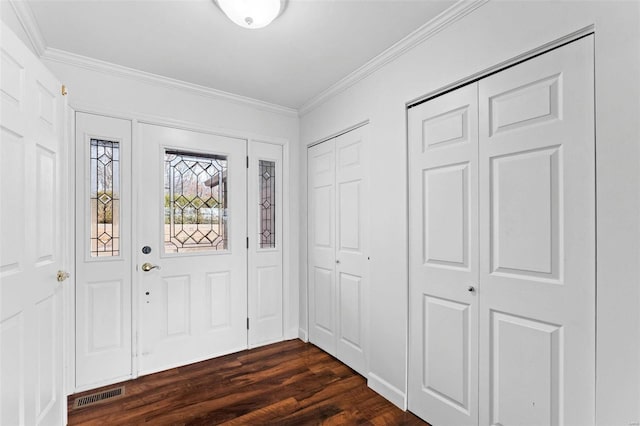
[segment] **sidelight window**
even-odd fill
[[[120,256],[119,242],[120,238],[120,148],[118,142],[96,139],[90,139],[90,146],[90,240],[90,252],[92,257]]]
[[[260,231],[259,239],[260,243],[260,248],[272,248],[276,247],[275,231],[275,225],[276,221],[275,214],[275,194],[276,182],[275,173],[276,163],[272,161],[259,160],[259,187]]]

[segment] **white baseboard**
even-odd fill
[[[308,338],[307,331],[301,328],[299,328],[298,331],[298,338],[300,338],[304,343],[308,342]]]
[[[284,340],[290,340],[299,338],[299,333],[298,328],[294,327],[292,327],[287,329],[284,335]]]
[[[395,387],[380,377],[373,373],[369,373],[367,383],[370,388],[403,410],[406,410],[406,397],[405,393]]]

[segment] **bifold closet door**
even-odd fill
[[[434,425],[477,425],[478,349],[478,298],[476,292],[478,276],[478,213],[477,190],[478,158],[477,131],[477,84],[471,84],[409,110],[410,212],[410,339],[409,368],[409,409]]]
[[[337,342],[336,333],[335,279],[335,140],[330,140],[308,149],[308,264],[309,304],[309,334],[310,341],[328,353],[335,355]]]
[[[366,198],[367,194],[367,176],[365,152],[366,126],[365,126],[310,148],[308,152],[309,175],[308,184],[309,229],[308,236],[308,256],[310,341],[363,375],[367,375],[366,358],[366,345],[368,310],[368,262]]]
[[[595,172],[593,39],[590,35],[413,108],[409,111],[410,195],[410,321],[409,408],[434,425],[472,424],[491,425],[590,425],[594,423],[595,379]]]
[[[589,36],[479,81],[480,211],[480,424],[561,425],[589,425],[594,423],[595,379],[595,178],[593,36]]]

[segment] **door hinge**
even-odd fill
[[[246,248],[249,249],[249,237],[246,237]]]
[[[246,321],[247,326],[247,330],[249,330],[249,318],[246,319],[247,323]]]
[[[61,92],[62,96],[66,96],[68,93],[67,89],[65,85],[62,85],[61,88]]]
[[[249,156],[246,156],[246,166],[248,170],[249,167]]]

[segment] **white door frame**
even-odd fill
[[[295,320],[290,317],[295,308],[291,301],[298,300],[296,288],[292,286],[291,267],[291,215],[290,211],[291,143],[287,138],[267,136],[251,132],[223,128],[148,114],[142,114],[122,109],[112,109],[88,103],[75,102],[69,98],[68,111],[68,127],[65,134],[65,158],[69,166],[66,189],[69,194],[75,194],[75,171],[76,165],[74,144],[75,138],[75,113],[80,112],[108,117],[130,120],[132,124],[132,181],[138,178],[139,162],[142,157],[140,150],[140,133],[139,124],[149,124],[223,136],[245,139],[250,146],[253,141],[281,145],[283,157],[283,192],[282,196],[283,210],[283,297],[283,319],[284,339],[297,338],[297,327],[293,328]],[[67,285],[67,290],[63,295],[65,303],[64,312],[65,330],[68,334],[65,338],[64,352],[66,369],[65,380],[65,391],[68,396],[77,391],[75,384],[76,361],[75,356],[75,279],[73,275]],[[75,271],[75,221],[72,214],[65,222],[65,253],[68,258],[68,270]],[[132,355],[132,379],[139,377],[139,367],[138,362],[140,350],[138,340],[139,325],[137,311],[133,308],[132,317],[132,346],[135,351]],[[138,306],[138,285],[135,273],[132,269],[132,306]],[[132,217],[136,217],[138,210],[138,201],[134,187],[132,195]],[[71,211],[75,211],[75,197],[68,196],[64,206]],[[139,236],[135,235],[132,240],[132,257],[139,244]]]

